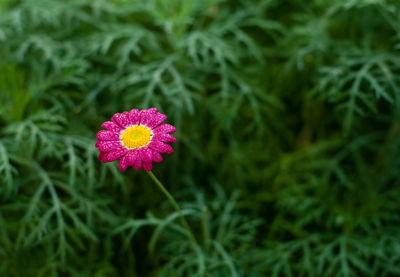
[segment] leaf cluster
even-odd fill
[[[400,275],[400,182],[400,129],[399,72],[400,3],[392,0],[288,0],[150,0],[146,1],[106,0],[0,0],[0,276],[396,276]],[[98,162],[94,136],[102,122],[108,120],[113,113],[134,108],[157,107],[177,127],[175,153],[155,168],[155,172],[177,198],[201,246],[193,250],[185,230],[179,225],[178,214],[165,201],[144,173],[131,171],[121,175],[115,163],[103,164]]]

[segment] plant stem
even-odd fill
[[[202,228],[204,245],[205,249],[208,250],[210,246],[210,238],[208,222],[209,217],[208,210],[207,206],[204,206],[202,210],[202,225],[201,223]]]
[[[181,223],[183,227],[187,230],[188,236],[192,244],[195,249],[199,246],[195,238],[191,229],[182,213],[182,212],[179,206],[174,198],[158,179],[152,172],[153,171],[147,171],[148,174],[158,187],[164,194],[169,200],[177,212],[178,212]]]

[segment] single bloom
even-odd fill
[[[130,166],[137,170],[143,168],[147,171],[151,171],[153,166],[153,162],[159,163],[163,159],[160,153],[169,154],[173,154],[173,148],[168,143],[176,143],[176,138],[169,134],[175,132],[176,128],[170,124],[162,123],[167,117],[167,116],[157,111],[156,107],[142,110],[133,109],[129,112],[117,113],[112,116],[111,121],[104,122],[101,126],[106,130],[99,131],[96,135],[97,139],[96,146],[100,151],[99,158],[103,163],[111,162],[119,159],[119,168],[123,173]]]

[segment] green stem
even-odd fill
[[[182,212],[179,206],[172,195],[169,192],[158,179],[152,172],[153,171],[147,171],[147,172],[151,178],[156,184],[158,187],[164,194],[169,200],[177,212],[178,212],[181,223],[183,227],[187,230],[188,236],[192,244],[195,249],[199,246],[195,238],[191,229],[182,213]]]
[[[209,217],[208,213],[208,209],[207,206],[204,206],[202,210],[202,227],[204,246],[206,250],[208,250],[210,246],[210,238],[208,221]]]

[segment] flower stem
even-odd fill
[[[210,246],[210,235],[208,221],[209,215],[207,206],[204,206],[202,210],[202,219],[201,223],[203,235],[204,246],[206,250],[208,250]]]
[[[148,174],[158,187],[164,194],[169,200],[177,212],[178,212],[181,223],[183,227],[187,230],[188,236],[192,244],[195,249],[199,246],[195,238],[191,229],[182,213],[182,212],[179,206],[174,198],[158,179],[152,172],[153,171],[147,171]]]

